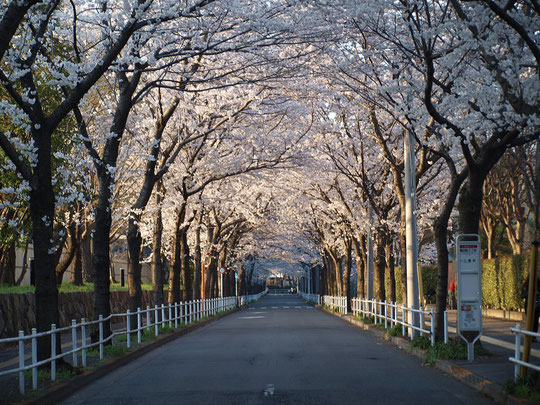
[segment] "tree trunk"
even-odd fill
[[[496,257],[495,242],[495,238],[496,222],[488,218],[484,218],[481,222],[484,231],[486,235],[487,243],[487,251],[486,253],[487,259],[492,259]]]
[[[156,196],[156,205],[157,207],[155,217],[155,221],[152,245],[152,262],[151,266],[152,280],[152,285],[154,304],[160,306],[164,303],[163,279],[164,271],[161,251],[162,247],[163,221],[162,220],[162,197],[164,188],[161,182],[158,185]]]
[[[29,238],[26,238],[25,246],[24,250],[22,268],[21,273],[16,281],[15,285],[19,286],[23,280],[26,274],[28,266],[27,265],[28,255],[28,251],[30,240]]]
[[[348,311],[351,311],[351,299],[350,284],[350,280],[352,265],[352,241],[349,239],[346,246],[345,266],[344,270],[343,279],[343,293],[347,300],[347,305]]]
[[[442,210],[439,215],[434,219],[433,232],[437,251],[438,267],[438,272],[436,294],[435,329],[435,338],[438,342],[444,338],[444,314],[446,308],[448,281],[448,253],[447,240],[448,224],[451,213],[461,185],[466,177],[466,171],[453,178]]]
[[[14,240],[13,243],[10,244],[1,248],[2,253],[0,256],[1,259],[0,264],[0,284],[3,284],[11,286],[15,285],[15,279],[16,257],[16,245]]]
[[[84,281],[90,283],[94,283],[94,278],[92,266],[92,239],[91,235],[94,224],[88,225],[83,235],[80,246],[81,250],[82,273]]]
[[[334,273],[333,278],[334,287],[333,290],[333,295],[340,297],[344,296],[343,295],[342,272],[343,257],[338,257],[338,252],[334,251],[331,256],[332,260],[332,265]]]
[[[99,183],[99,190],[98,201],[95,211],[95,226],[93,236],[92,272],[94,279],[94,319],[101,315],[106,319],[110,314],[110,233],[112,221],[112,193],[115,181],[115,171],[118,155],[120,142],[124,133],[127,121],[132,105],[132,96],[142,75],[139,71],[132,74],[131,83],[124,72],[117,72],[119,91],[118,102],[109,134],[116,134],[107,139],[103,152],[103,157],[100,162],[95,162]],[[104,326],[104,337],[111,335],[110,321],[105,321]],[[94,342],[98,337],[97,328],[91,335]]]
[[[202,265],[202,258],[200,242],[200,227],[202,219],[202,215],[199,215],[199,218],[197,222],[197,227],[195,231],[195,242],[194,265],[193,290],[193,299],[201,299],[201,287]]]
[[[395,270],[394,255],[391,241],[387,241],[385,248],[385,254],[387,266],[388,282],[388,295],[387,293],[388,299],[392,302],[396,302],[396,289]]]
[[[51,253],[53,246],[53,223],[55,215],[55,199],[51,176],[51,134],[42,129],[42,133],[33,133],[34,145],[37,149],[37,166],[34,171],[35,183],[30,192],[30,209],[33,227],[33,231],[35,274],[35,294],[36,324],[38,333],[50,330],[52,324],[59,326],[58,291],[56,283],[55,264]],[[46,336],[38,339],[38,361],[50,357],[51,351],[50,337]]]
[[[357,298],[365,298],[365,272],[363,252],[361,241],[359,241],[355,238],[353,238],[353,244],[354,252],[356,260],[357,274]]]
[[[137,224],[140,220],[141,216],[140,214],[136,214],[132,211],[129,216],[128,223],[127,241],[128,247],[128,279],[129,301],[129,308],[131,312],[136,312],[142,305],[141,271],[142,267],[140,261],[140,255],[142,244],[142,238],[139,227]]]
[[[188,301],[192,299],[192,281],[190,265],[190,256],[189,247],[187,239],[188,225],[183,225],[181,230],[180,247],[181,250],[180,254],[181,258],[181,270],[182,292],[182,301]]]
[[[482,151],[482,155],[476,159],[474,166],[469,165],[467,182],[461,188],[459,192],[458,204],[459,218],[459,229],[461,234],[477,234],[478,232],[481,214],[483,194],[483,185],[485,180],[491,169],[503,155],[506,149],[505,145],[496,147],[486,148]]]
[[[171,260],[169,266],[169,281],[168,302],[171,304],[176,302],[180,302],[181,299],[180,294],[180,283],[181,261],[181,228],[185,218],[185,203],[182,203],[177,213],[175,225],[175,231],[172,243],[172,247]]]
[[[95,211],[95,220],[94,235],[92,241],[92,273],[94,284],[94,319],[96,319],[101,315],[106,319],[110,314],[110,281],[109,277],[110,259],[109,253],[110,243],[110,231],[112,220],[109,202],[111,197],[111,181],[104,178],[100,182],[100,194]],[[111,335],[110,321],[103,322],[104,328],[104,337]],[[92,341],[96,342],[99,337],[97,327],[92,333]]]
[[[83,286],[82,259],[82,251],[81,246],[79,241],[78,243],[75,252],[73,264],[73,269],[71,278],[70,283],[76,286]]]
[[[386,262],[385,257],[386,234],[384,230],[380,227],[377,231],[377,242],[375,251],[374,270],[374,298],[383,302],[386,298],[385,277]]]
[[[59,261],[57,265],[55,270],[56,274],[57,286],[60,287],[62,283],[64,274],[67,270],[71,264],[78,248],[77,233],[77,226],[75,222],[71,221],[67,230],[68,236],[66,242],[66,250],[64,255]]]

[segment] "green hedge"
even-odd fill
[[[524,299],[521,298],[521,292],[522,286],[528,272],[530,255],[517,255],[490,259],[484,259],[482,262],[482,288],[483,306],[488,308],[510,310],[519,310],[524,308]],[[434,302],[435,296],[429,297],[427,293],[436,291],[438,268],[435,264],[431,266],[421,266],[422,272],[424,294],[429,304]],[[401,302],[402,298],[401,279],[401,268],[395,267],[395,273],[397,302]],[[389,290],[389,275],[387,270],[385,277],[387,293]],[[540,268],[540,259],[538,268]]]
[[[521,289],[528,272],[529,262],[530,255],[517,255],[490,259],[484,259],[482,262],[482,290],[483,306],[494,309],[517,310],[524,308],[524,301],[521,297]]]

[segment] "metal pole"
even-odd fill
[[[26,394],[25,393],[25,377],[24,370],[22,370],[25,366],[24,342],[24,331],[20,330],[22,331],[19,331],[19,342],[18,340],[19,346],[19,370],[20,368],[19,375],[19,390],[22,395]],[[54,334],[53,337],[54,339]]]
[[[520,327],[520,323],[516,324],[515,341],[514,359],[516,360],[520,360],[521,338]],[[516,383],[520,375],[520,366],[518,363],[514,363],[514,380]]]
[[[415,214],[416,202],[415,194],[416,188],[414,150],[414,142],[411,135],[408,131],[404,137],[404,149],[405,197],[406,231],[406,248],[407,254],[406,258],[407,290],[407,307],[415,309],[419,309],[418,290],[417,266],[418,256],[416,216]],[[408,320],[411,325],[418,326],[418,317],[414,312],[410,311]],[[413,328],[409,328],[411,340],[417,335]]]
[[[221,281],[220,289],[221,297],[224,297],[223,278],[223,273],[220,273],[220,283]]]
[[[537,316],[535,309],[537,292],[536,289],[538,275],[536,270],[537,264],[537,259],[538,243],[535,239],[531,247],[531,255],[529,267],[529,273],[528,280],[529,280],[528,291],[527,308],[526,331],[532,331],[534,322],[534,316]],[[523,359],[524,363],[529,361],[532,340],[532,336],[526,334],[524,340]],[[521,376],[525,377],[527,370],[526,366],[521,366]]]
[[[444,342],[445,344],[448,343],[448,315],[447,311],[444,311]]]

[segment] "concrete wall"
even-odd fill
[[[0,338],[12,337],[17,336],[19,330],[24,330],[25,334],[30,333],[32,328],[35,327],[35,302],[33,293],[26,293],[24,294],[0,294]],[[72,318],[78,321],[83,317],[89,319],[93,319],[93,292],[79,292],[75,293],[59,293],[60,323],[57,327],[62,327],[71,324]],[[111,293],[111,309],[112,313],[125,313],[129,307],[129,295],[127,291],[115,291]],[[152,291],[143,291],[143,308],[148,305],[153,306]],[[113,321],[124,321],[120,318],[113,318]]]

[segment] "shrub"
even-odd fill
[[[536,371],[530,370],[524,378],[520,378],[516,383],[512,379],[506,383],[503,388],[503,392],[508,395],[513,395],[517,397],[526,399],[536,403],[540,402],[540,373]]]
[[[491,308],[509,310],[517,310],[522,309],[524,305],[524,301],[521,297],[521,291],[523,283],[527,275],[529,263],[529,255],[517,255],[483,260],[482,265],[482,296],[483,306]]]
[[[391,327],[387,330],[387,336],[391,337],[392,336],[402,336],[402,325],[398,324]]]
[[[433,303],[435,299],[435,295],[428,296],[429,292],[435,292],[437,283],[438,271],[438,267],[435,265],[431,265],[427,266],[421,266],[422,272],[422,282],[424,295],[428,303]],[[396,302],[402,302],[402,292],[401,267],[395,267],[394,272],[395,272],[396,290]],[[390,281],[387,270],[385,279],[386,287],[387,291],[389,291]]]

